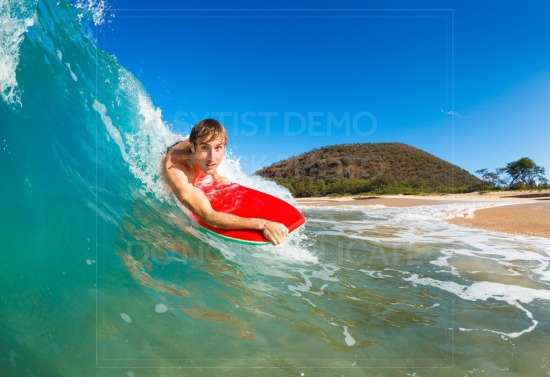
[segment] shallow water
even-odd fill
[[[283,246],[253,247],[224,241],[198,231],[168,195],[158,179],[158,164],[164,148],[178,138],[163,121],[139,82],[110,56],[99,50],[76,15],[83,10],[51,1],[4,3],[0,17],[15,32],[1,40],[5,62],[0,90],[2,193],[0,275],[0,333],[0,369],[3,376],[245,376],[540,376],[550,374],[549,336],[550,306],[550,240],[461,228],[443,221],[491,204],[481,203],[402,208],[373,207],[301,207],[309,223]],[[228,155],[222,172],[236,181],[294,202],[287,190],[241,172],[237,158]]]

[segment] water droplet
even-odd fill
[[[155,310],[156,312],[161,314],[166,312],[168,310],[167,306],[161,303],[160,303],[156,305]]]
[[[123,321],[125,321],[127,323],[131,323],[132,321],[131,317],[128,314],[124,313],[120,313],[120,315]]]

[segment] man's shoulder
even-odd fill
[[[182,150],[189,146],[189,139],[188,138],[184,139],[177,141],[165,149],[165,154],[169,154],[171,152],[175,150]]]

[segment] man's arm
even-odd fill
[[[262,219],[254,218],[245,218],[234,215],[216,211],[212,208],[208,199],[202,191],[189,183],[187,177],[183,171],[170,162],[170,157],[168,157],[164,165],[164,176],[167,183],[171,188],[177,199],[206,223],[210,226],[221,229],[253,229],[262,231],[263,235],[271,242],[276,245],[282,243],[288,235],[288,229],[283,224]]]

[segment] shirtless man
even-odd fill
[[[217,172],[217,168],[223,159],[228,136],[223,126],[217,121],[213,119],[205,119],[195,124],[188,139],[182,141],[169,148],[162,162],[162,173],[165,180],[178,200],[186,207],[210,226],[221,229],[253,229],[260,230],[267,239],[275,245],[282,243],[288,235],[288,230],[284,224],[257,218],[245,218],[213,210],[208,199],[200,189],[193,185],[196,181],[210,175],[217,181],[229,181],[229,179],[220,177]]]

